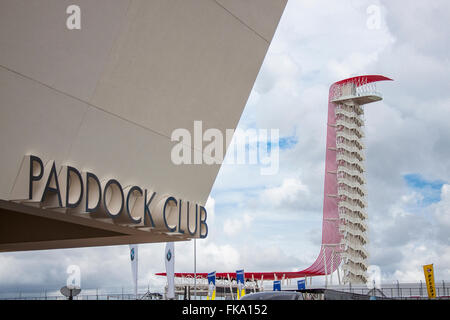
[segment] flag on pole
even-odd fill
[[[306,289],[306,287],[305,280],[299,280],[297,281],[298,289],[298,290],[302,290]]]
[[[215,272],[208,273],[208,293],[207,300],[215,300],[216,292],[216,284],[215,286],[216,278],[216,272],[214,271]]]
[[[174,275],[174,262],[175,258],[174,247],[174,243],[172,242],[167,242],[165,250],[165,261],[167,280],[167,299],[174,299],[175,297]]]
[[[281,291],[281,280],[274,280],[273,283],[273,291]]]
[[[436,298],[436,291],[435,286],[434,275],[433,264],[428,264],[430,265],[424,265],[423,268],[424,273],[427,286],[428,296],[430,298]]]
[[[138,245],[136,244],[132,244],[134,245],[129,245],[130,251],[131,270],[132,272],[134,291],[135,297],[137,300],[138,292]]]
[[[245,281],[244,270],[238,270],[236,271],[237,289],[237,298],[238,300],[244,296],[245,294],[245,289],[244,284],[245,286]]]

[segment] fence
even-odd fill
[[[425,282],[411,283],[401,283],[396,281],[391,283],[386,283],[379,285],[374,288],[369,287],[366,285],[330,285],[326,287],[328,289],[357,294],[368,295],[399,299],[428,299],[427,287]],[[435,281],[436,298],[450,299],[450,281]],[[312,288],[323,288],[323,286],[315,286]]]
[[[385,283],[380,285],[375,288],[371,288],[365,285],[328,285],[326,289],[359,295],[365,295],[398,299],[428,299],[427,288],[425,282],[409,283],[401,283],[396,281],[391,283]],[[137,298],[134,294],[131,289],[121,288],[115,289],[88,289],[82,290],[81,294],[75,297],[74,300],[135,300],[133,299],[158,300],[164,298],[164,293],[152,292],[148,289],[141,288],[138,292]],[[68,299],[56,290],[44,290],[39,292],[0,293],[0,299],[7,300],[63,300]],[[450,299],[450,281],[436,281],[436,299]],[[324,285],[307,286],[307,289],[325,289]],[[292,285],[287,285],[282,287],[283,290],[296,290],[297,288]],[[266,291],[272,290],[268,282],[265,287]],[[248,293],[254,291],[249,289]],[[200,291],[198,297],[200,300]]]
[[[73,297],[73,300],[146,300],[158,300],[163,298],[163,295],[157,292],[150,292],[149,289],[145,289],[139,290],[136,297],[132,289],[124,288],[110,288],[108,289],[83,289],[78,296]],[[67,300],[67,297],[63,296],[58,290],[42,290],[38,292],[0,293],[0,300]]]

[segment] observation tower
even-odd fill
[[[364,105],[382,100],[382,95],[377,91],[375,82],[392,79],[377,75],[368,75],[349,78],[335,83],[330,87],[329,96],[326,150],[326,159],[324,193],[322,244],[321,251],[315,263],[304,271],[323,271],[325,276],[333,273],[340,265],[343,273],[342,278],[342,283],[367,283],[367,262],[369,254],[366,248],[368,242],[367,229],[367,195],[365,175],[364,132]]]

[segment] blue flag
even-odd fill
[[[298,290],[302,290],[306,289],[305,280],[298,280],[297,282],[298,286]]]
[[[207,300],[215,300],[216,292],[216,284],[215,286],[216,280],[216,272],[214,271],[215,272],[208,273],[208,291]]]
[[[274,280],[273,283],[273,291],[281,291],[281,280]]]
[[[236,272],[237,290],[237,298],[238,300],[244,296],[245,294],[245,287],[244,289],[245,281],[244,270],[237,270]]]

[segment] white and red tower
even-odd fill
[[[326,158],[324,192],[322,243],[320,254],[314,263],[308,268],[302,271],[307,275],[326,275],[326,284],[329,276],[341,266],[343,272],[342,283],[367,283],[367,260],[369,255],[366,248],[368,242],[367,229],[367,197],[364,162],[365,158],[364,153],[365,146],[363,141],[364,135],[364,105],[373,102],[380,101],[382,97],[375,87],[375,82],[391,79],[378,75],[367,75],[354,77],[339,81],[330,86],[327,125]],[[341,282],[340,276],[338,271],[339,282]]]

